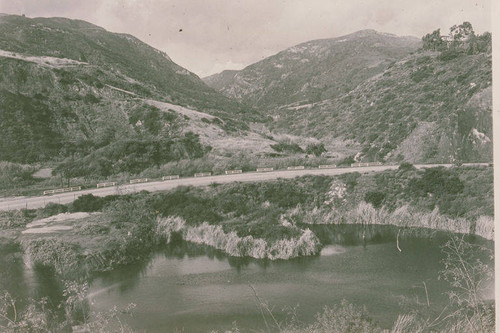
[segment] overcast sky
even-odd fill
[[[448,33],[450,26],[467,21],[471,22],[476,32],[491,31],[491,0],[289,0],[57,0],[0,0],[0,13],[21,14],[31,17],[51,17],[56,16],[82,19],[103,27],[110,31],[128,33],[165,52],[177,63],[202,77],[227,69],[239,69],[296,44],[315,39],[336,37],[368,28],[400,35],[411,35],[419,37],[440,27],[442,34]]]

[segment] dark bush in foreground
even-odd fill
[[[43,208],[42,209],[42,216],[47,217],[55,215],[62,213],[66,213],[68,211],[68,207],[66,205],[50,202]]]
[[[105,202],[104,198],[94,196],[91,194],[86,194],[88,195],[83,195],[77,198],[70,206],[70,212],[93,212],[102,210]]]
[[[372,204],[374,208],[379,208],[384,200],[386,196],[385,193],[380,192],[376,191],[370,191],[365,194],[365,198],[364,199],[367,203],[371,203]]]
[[[398,170],[403,171],[407,171],[416,170],[415,166],[413,164],[406,162],[405,162],[401,164],[400,165],[398,169]]]

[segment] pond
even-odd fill
[[[115,305],[124,309],[130,302],[136,304],[133,315],[125,319],[133,328],[148,332],[208,332],[213,329],[223,331],[232,327],[234,322],[243,332],[267,328],[258,303],[265,302],[272,311],[277,321],[290,320],[289,312],[295,307],[296,319],[307,323],[313,321],[315,313],[322,311],[323,307],[339,304],[343,298],[357,305],[364,305],[373,319],[385,328],[390,328],[400,312],[413,308],[417,304],[427,304],[426,288],[431,310],[438,314],[448,302],[448,283],[438,280],[439,271],[443,268],[441,248],[450,234],[419,230],[402,233],[399,238],[400,253],[396,245],[397,228],[382,226],[371,226],[363,228],[356,226],[315,226],[313,230],[326,245],[319,256],[282,261],[269,261],[229,257],[215,250],[183,242],[179,242],[154,252],[148,262],[126,267],[97,276],[90,285],[90,304],[93,311],[105,311]],[[17,296],[50,296],[56,303],[60,296],[60,288],[54,278],[47,277],[45,273],[31,271],[18,261],[5,259],[6,255],[0,261],[9,268],[0,274],[1,289],[7,289]],[[484,294],[485,299],[494,299],[493,282]],[[470,238],[492,249],[493,242]],[[266,316],[267,321],[272,321],[271,316]]]

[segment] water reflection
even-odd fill
[[[448,234],[429,229],[419,228],[402,228],[386,225],[351,225],[347,224],[335,225],[319,225],[303,225],[303,227],[307,227],[313,231],[324,245],[336,244],[340,245],[349,246],[363,245],[365,247],[371,244],[378,244],[391,242],[395,242],[397,237],[398,231],[400,231],[400,239],[421,238],[434,238],[438,235],[441,237],[447,237]]]
[[[278,319],[285,319],[280,308],[300,304],[300,319],[309,320],[325,305],[332,305],[345,298],[358,305],[366,305],[372,316],[384,326],[389,327],[401,310],[400,305],[408,306],[425,300],[424,281],[431,297],[431,311],[440,311],[448,301],[445,282],[437,280],[438,272],[442,268],[440,247],[448,238],[450,234],[421,229],[401,229],[399,237],[402,252],[397,251],[395,243],[399,228],[387,226],[342,225],[338,226],[313,225],[308,227],[317,235],[325,246],[320,255],[283,261],[258,260],[250,258],[229,257],[219,250],[178,240],[154,252],[148,260],[97,275],[92,281],[89,300],[93,311],[106,311],[113,306],[123,307],[132,302],[138,304],[130,323],[137,329],[155,332],[171,331],[175,328],[189,332],[205,332],[211,329],[230,329],[233,321],[237,321],[240,327],[256,329],[262,328],[259,309],[255,304],[255,297],[249,285],[255,287],[261,297],[277,310]],[[37,297],[50,297],[53,309],[61,303],[63,284],[50,271],[37,268],[32,270],[25,267],[18,249],[0,248],[0,266],[0,279],[1,289],[6,289],[18,298]],[[491,248],[493,243],[469,237],[471,241],[482,243]]]

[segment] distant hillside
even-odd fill
[[[213,88],[217,90],[222,90],[226,86],[230,85],[234,79],[235,75],[236,75],[241,71],[237,70],[225,70],[220,73],[214,74],[210,76],[203,78],[203,81],[208,85]]]
[[[373,30],[364,30],[345,36],[336,38],[310,41],[287,49],[263,60],[251,65],[240,71],[227,71],[205,78],[205,82],[228,96],[244,103],[266,109],[287,105],[297,102],[305,102],[310,103],[337,97],[350,91],[360,83],[376,74],[380,73],[386,68],[388,64],[405,56],[414,51],[421,45],[421,41],[413,37],[399,37],[391,34],[379,33]]]
[[[240,132],[248,129],[247,122],[260,117],[253,109],[245,107],[210,88],[194,74],[172,62],[166,54],[147,45],[130,35],[111,33],[87,22],[62,18],[30,18],[8,15],[0,18],[0,160],[26,163],[59,159],[70,157],[78,160],[92,152],[114,144],[119,141],[142,141],[134,150],[161,144],[175,149],[175,153],[164,155],[158,163],[177,158],[186,158],[199,155],[205,148],[201,147],[197,136],[184,140],[185,133],[189,130],[213,131],[215,136],[245,136]],[[124,151],[117,158],[127,155],[130,148],[120,146]],[[210,145],[202,136],[203,145]],[[156,107],[150,100],[160,103]],[[184,144],[193,144],[190,149]],[[146,154],[139,159],[148,159]],[[191,148],[198,150],[192,154]]]
[[[481,52],[459,46],[455,48],[451,45],[441,50],[421,50],[389,65],[387,69],[360,84],[354,89],[338,98],[324,100],[318,103],[283,108],[276,110],[274,116],[276,120],[271,126],[276,129],[282,129],[294,134],[307,134],[322,138],[340,138],[357,142],[364,145],[359,158],[370,160],[404,160],[415,162],[492,161],[492,108],[491,39],[485,34],[485,46]]]
[[[491,33],[476,36],[469,22],[450,28],[450,35],[443,37],[438,30],[423,37],[421,41],[411,37],[403,37],[366,30],[342,37],[308,42],[290,48],[238,71],[228,71],[203,79],[210,85],[223,93],[240,101],[266,110],[273,119],[269,124],[271,131],[320,138],[325,144],[342,142],[349,147],[361,147],[355,158],[361,160],[428,162],[492,161],[491,80]]]

